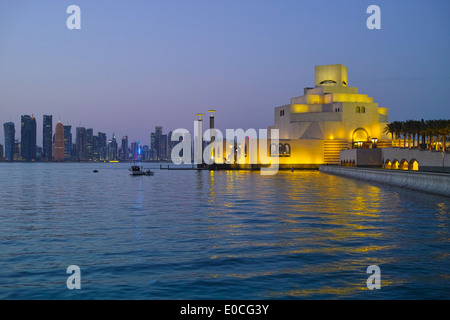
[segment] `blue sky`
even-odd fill
[[[195,114],[213,108],[217,110],[216,123],[219,128],[266,128],[273,124],[274,107],[289,103],[289,98],[303,94],[303,87],[314,86],[314,65],[342,63],[349,68],[349,86],[359,87],[359,92],[372,96],[379,106],[390,108],[390,120],[449,118],[449,100],[447,96],[450,80],[449,2],[440,0],[418,1],[409,0],[383,1],[347,0],[343,1],[257,0],[178,0],[80,1],[74,0],[20,1],[6,0],[0,2],[0,122],[16,122],[16,132],[20,132],[20,114],[33,114],[37,117],[39,136],[42,130],[42,114],[52,114],[55,124],[59,119],[65,124],[80,125],[118,136],[128,134],[130,140],[140,140],[142,144],[148,144],[150,134],[156,125],[162,125],[165,131],[178,128],[192,130]],[[381,30],[370,30],[366,28],[367,8],[371,3],[381,7]],[[81,8],[81,30],[66,29],[67,7],[73,3]]]

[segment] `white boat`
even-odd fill
[[[143,175],[150,176],[154,175],[154,171],[152,171],[149,169],[144,169],[143,166],[134,165],[128,170],[132,173],[129,173],[133,176],[141,176]]]

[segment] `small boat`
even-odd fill
[[[134,165],[128,170],[132,173],[129,173],[133,176],[141,176],[143,175],[150,176],[154,175],[154,171],[148,170],[150,169],[145,169],[141,166]]]

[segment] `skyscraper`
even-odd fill
[[[156,126],[155,128],[155,132],[151,134],[151,152],[153,155],[153,160],[163,160],[167,159],[167,135],[163,135],[162,132],[162,127],[160,126]]]
[[[5,159],[8,161],[13,161],[14,159],[15,139],[15,126],[13,122],[6,122],[8,123],[4,123],[4,127],[5,147]]]
[[[54,153],[54,160],[57,161],[63,161],[64,159],[65,150],[64,127],[62,123],[58,122],[55,128],[55,132]]]
[[[100,156],[100,160],[104,161],[107,160],[107,141],[106,134],[101,132],[98,132],[98,136],[99,142],[98,140],[99,146]]]
[[[2,144],[0,144],[0,161],[3,161],[4,155],[4,149]]]
[[[118,147],[116,139],[114,133],[113,134],[112,139],[109,141],[108,146],[108,160],[111,161],[117,161],[118,159]]]
[[[101,160],[100,159],[101,152],[100,145],[100,140],[98,136],[93,136],[93,143],[92,160],[97,161]]]
[[[135,141],[131,143],[131,147],[132,159],[134,161],[142,161],[142,150],[139,141]]]
[[[21,156],[23,160],[27,161],[31,161],[36,160],[36,119],[32,116],[26,115],[22,115],[21,120]]]
[[[86,154],[87,160],[92,160],[93,156],[93,137],[94,137],[92,128],[86,130]]]
[[[87,159],[87,148],[86,133],[86,129],[83,127],[77,127],[76,130],[76,141],[77,161],[86,161]]]
[[[43,140],[42,149],[43,149],[41,158],[45,161],[51,161],[52,159],[52,137],[53,133],[52,126],[52,115],[44,115],[43,118]]]
[[[69,125],[65,125],[64,128],[64,160],[67,161],[71,161],[72,159],[72,139],[71,126]]]
[[[123,160],[125,161],[129,160],[128,142],[128,136],[124,136],[122,139],[121,149],[123,154],[121,159],[119,160]]]

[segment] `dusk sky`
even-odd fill
[[[303,95],[303,88],[314,86],[314,65],[343,64],[348,68],[349,86],[358,87],[359,92],[374,97],[374,102],[390,109],[390,120],[449,118],[450,48],[450,1],[436,0],[373,0],[311,1],[289,0],[144,0],[85,0],[69,0],[23,1],[1,0],[0,5],[0,123],[11,121],[16,124],[16,139],[20,139],[20,115],[35,114],[38,124],[38,145],[42,145],[42,115],[51,113],[55,125],[59,120],[74,127],[82,126],[119,137],[128,134],[130,140],[138,140],[147,145],[155,126],[162,125],[164,132],[184,127],[192,132],[196,113],[216,109],[217,128],[245,128],[265,129],[274,122],[274,107],[289,103],[292,97]],[[73,3],[81,8],[81,30],[68,30],[66,8]],[[381,30],[368,30],[366,8],[373,3],[381,8]],[[4,144],[3,127],[0,133],[0,143]]]

